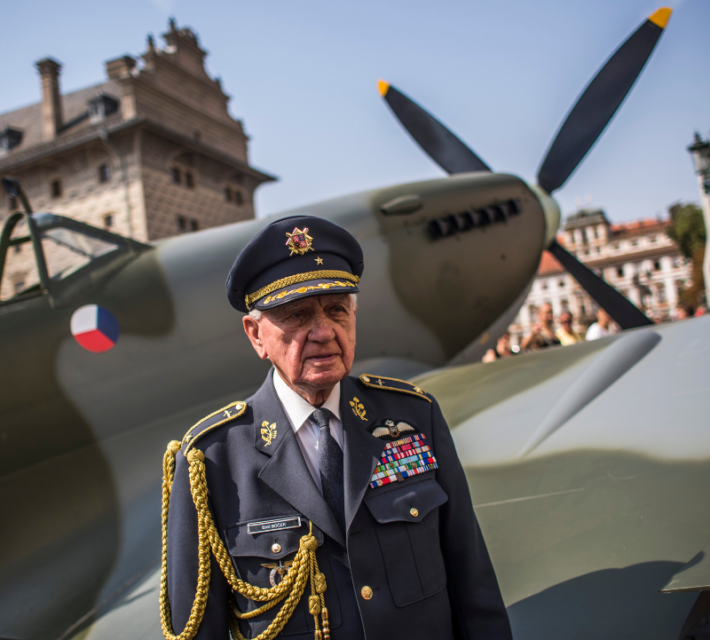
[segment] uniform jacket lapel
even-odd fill
[[[325,533],[345,548],[345,540],[335,519],[314,482],[306,465],[298,442],[273,386],[272,372],[270,372],[261,388],[253,397],[251,404],[254,417],[255,447],[270,457],[259,473],[259,478]]]
[[[344,446],[344,473],[345,515],[346,527],[349,528],[351,522],[360,505],[375,468],[381,458],[385,442],[374,437],[369,433],[369,428],[375,418],[373,411],[369,407],[365,397],[349,377],[341,382],[341,394],[340,409],[343,426]]]

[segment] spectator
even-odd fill
[[[512,350],[510,340],[510,334],[507,330],[498,340],[495,349],[489,349],[483,357],[481,362],[492,362],[498,359],[510,357],[516,355]]]
[[[707,308],[701,305],[696,310],[694,314],[695,317],[699,317],[707,314],[708,312]]]
[[[584,337],[577,332],[572,328],[573,316],[569,311],[564,311],[559,317],[560,328],[555,333],[562,346],[569,346],[569,345],[584,341]]]
[[[608,336],[611,333],[610,328],[611,318],[605,310],[600,308],[597,313],[597,322],[593,323],[588,329],[586,335],[586,341],[593,340]]]
[[[561,344],[554,331],[554,318],[551,304],[545,302],[538,312],[538,321],[534,326],[531,333],[522,340],[521,349],[529,349],[534,351],[552,346],[556,346]]]

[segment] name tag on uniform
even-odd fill
[[[253,535],[261,533],[297,528],[301,527],[301,520],[300,516],[291,516],[281,518],[251,523],[247,524],[247,532]]]

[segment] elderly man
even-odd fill
[[[451,639],[510,640],[510,626],[493,569],[473,511],[466,479],[437,401],[413,384],[375,375],[349,376],[355,354],[358,283],[364,267],[361,247],[347,231],[323,219],[294,216],[269,224],[241,251],[228,277],[227,293],[230,303],[245,314],[243,327],[258,356],[274,365],[261,388],[250,399],[234,402],[197,423],[180,442],[171,442],[164,459],[162,623],[165,637],[182,639],[275,638],[334,640]]]

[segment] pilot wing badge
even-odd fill
[[[373,436],[379,438],[387,437],[398,438],[400,434],[404,434],[408,432],[415,432],[415,429],[411,425],[401,421],[396,424],[391,420],[385,420],[385,427],[376,427],[372,433]]]

